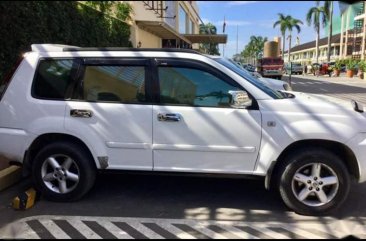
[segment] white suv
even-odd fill
[[[306,214],[321,214],[338,207],[346,199],[352,178],[360,182],[366,181],[366,115],[357,103],[337,103],[328,98],[297,93],[284,93],[270,88],[250,76],[240,75],[214,60],[195,51],[171,49],[82,48],[52,45],[32,45],[32,52],[27,53],[12,77],[6,79],[1,89],[0,112],[0,154],[23,164],[24,170],[29,170],[37,187],[47,199],[58,201],[78,200],[93,186],[97,170],[103,169],[160,172],[175,172],[235,175],[239,177],[252,176],[265,177],[265,186],[277,188],[287,206],[299,213]]]

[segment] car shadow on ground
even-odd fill
[[[293,217],[300,216],[289,210],[283,203],[278,193],[274,190],[268,191],[264,188],[264,180],[238,179],[203,177],[171,176],[143,175],[122,175],[109,173],[99,175],[97,184],[88,196],[97,203],[112,202],[116,199],[123,201],[123,206],[120,210],[141,212],[135,209],[138,202],[142,212],[144,207],[155,211],[166,218],[185,218],[196,209],[204,210],[200,215],[205,212],[208,219],[216,220],[220,216],[225,219],[230,217],[221,213],[226,209],[230,213],[240,220],[240,217],[245,218],[245,221],[281,220],[282,221],[288,217],[291,222]],[[338,210],[330,214],[330,217],[338,218],[340,219],[350,217],[366,217],[365,201],[362,197],[366,188],[366,184],[353,184],[349,197],[345,204]]]
[[[98,175],[96,184],[90,192],[81,200],[69,203],[50,202],[41,198],[34,207],[24,212],[15,211],[8,207],[1,206],[0,211],[3,215],[0,219],[0,227],[19,219],[26,217],[44,215],[79,216],[133,217],[177,219],[188,219],[234,221],[257,222],[276,222],[297,224],[309,222],[315,222],[326,225],[331,220],[339,220],[351,218],[364,227],[366,218],[365,199],[363,194],[366,189],[366,184],[354,184],[346,202],[342,207],[326,217],[320,217],[304,216],[296,214],[290,210],[284,205],[277,192],[264,190],[263,180],[176,176],[142,175],[107,173]],[[11,194],[29,187],[29,180],[26,180],[9,190],[5,196],[9,204]]]

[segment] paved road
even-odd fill
[[[366,106],[366,80],[362,80],[358,78],[349,79],[347,78],[318,78],[311,76],[298,76],[294,75],[292,78],[292,85],[294,90],[302,92],[318,94],[323,94],[339,98],[346,100],[354,99],[360,102]],[[283,79],[284,81],[288,81],[288,76],[284,76]]]
[[[0,238],[17,238],[32,237],[36,238],[85,237],[125,237],[129,236],[136,238],[145,236],[149,238],[175,236],[179,238],[192,237],[216,238],[221,237],[237,237],[280,238],[284,237],[291,238],[330,238],[334,237],[341,238],[352,234],[361,237],[366,237],[366,221],[365,196],[366,184],[359,185],[355,184],[346,203],[343,207],[327,217],[310,217],[298,215],[286,208],[277,193],[264,190],[262,180],[247,180],[211,178],[138,175],[100,174],[95,186],[88,195],[79,202],[69,203],[54,203],[42,199],[32,208],[26,211],[15,211],[8,205],[17,193],[28,188],[30,183],[26,180],[0,194],[1,198],[0,213]]]
[[[277,193],[264,190],[263,180],[249,180],[140,175],[125,175],[109,173],[99,175],[95,186],[88,195],[80,201],[71,203],[61,203],[49,202],[41,198],[34,207],[26,211],[14,211],[9,205],[13,197],[31,186],[28,179],[9,189],[0,193],[0,238],[101,238],[335,238],[340,238],[350,235],[366,238],[366,184],[353,184],[349,198],[343,207],[326,217],[309,217],[298,215],[286,208]],[[315,93],[322,93],[347,99],[353,97],[365,103],[366,83],[355,80],[343,83],[339,80],[330,83],[326,80],[317,80],[293,78],[294,90]]]

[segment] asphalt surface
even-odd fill
[[[69,203],[59,203],[46,201],[42,197],[31,209],[24,211],[16,211],[11,208],[11,201],[18,194],[31,186],[31,182],[26,178],[18,184],[0,193],[0,238],[16,237],[21,238],[74,238],[78,237],[93,238],[211,238],[319,238],[345,237],[349,235],[355,235],[362,238],[366,238],[366,184],[353,184],[348,198],[343,206],[326,217],[312,217],[299,215],[287,209],[276,192],[264,190],[263,180],[228,179],[195,177],[141,175],[106,173],[99,174],[95,186],[81,201]],[[358,84],[323,83],[326,81],[303,79],[292,77],[294,91],[340,95],[345,99],[359,97],[361,102],[366,94],[366,81]]]
[[[360,79],[357,77],[352,78],[340,77],[336,78],[322,77],[317,77],[310,75],[305,76],[297,75],[292,75],[291,81],[293,89],[297,91],[316,94],[322,94],[331,96],[339,98],[346,100],[354,99],[366,105],[366,80]],[[286,75],[287,76],[283,76],[282,80],[288,82],[290,77]]]

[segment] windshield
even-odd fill
[[[284,97],[281,93],[281,92],[275,90],[266,85],[253,76],[245,70],[234,64],[228,60],[224,58],[213,58],[215,61],[223,65],[233,71],[258,88],[263,91],[270,96],[275,99],[283,99]]]

